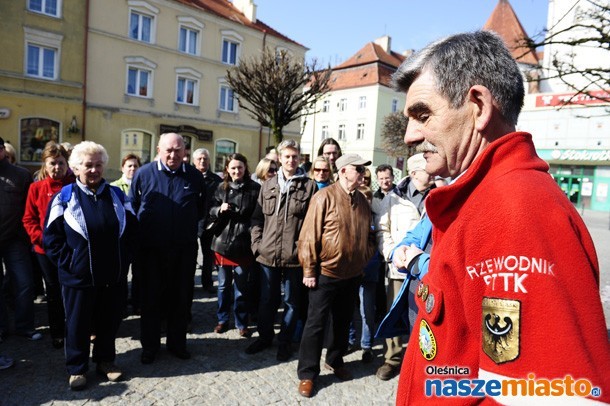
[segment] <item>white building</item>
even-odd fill
[[[548,79],[541,82],[540,89],[542,93],[527,95],[523,111],[519,119],[518,129],[532,133],[538,154],[550,164],[552,174],[571,201],[579,207],[606,211],[610,210],[610,200],[608,193],[610,182],[610,116],[608,103],[583,94],[576,96],[575,88],[585,88],[594,93],[607,95],[608,90],[588,85],[587,81],[581,76],[570,77],[568,81],[576,87],[570,87],[557,78],[553,67],[553,59],[557,56],[565,60],[574,54],[573,64],[581,68],[607,68],[610,64],[610,52],[590,44],[575,46],[553,44],[545,47],[542,68],[542,77]],[[594,6],[586,0],[549,0],[547,27],[551,35],[582,21],[582,11]],[[583,38],[585,31],[571,29],[557,37],[555,41]]]
[[[303,121],[303,133],[301,141],[302,153],[315,157],[321,142],[326,138],[333,138],[339,142],[343,153],[356,153],[372,161],[373,166],[388,163],[401,169],[401,161],[388,156],[381,146],[381,129],[384,117],[393,112],[404,110],[404,95],[393,90],[390,84],[392,75],[405,57],[391,50],[391,37],[385,36],[366,45],[346,61],[332,69],[331,82],[331,90],[315,107],[316,113],[308,116]]]

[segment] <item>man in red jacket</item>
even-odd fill
[[[396,404],[418,404],[432,400],[450,404],[522,404],[536,402],[592,404],[600,401],[610,402],[610,349],[599,291],[599,267],[594,245],[580,216],[548,173],[549,166],[538,157],[530,134],[514,131],[524,98],[523,78],[515,61],[501,39],[494,33],[480,31],[453,36],[432,43],[403,63],[394,76],[395,87],[406,94],[405,114],[410,119],[404,140],[425,154],[427,173],[455,179],[451,185],[431,191],[426,203],[427,213],[433,224],[433,248],[428,272],[418,287],[416,300],[419,312],[402,366]]]

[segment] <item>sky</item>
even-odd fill
[[[481,28],[491,14],[499,0],[323,0],[253,0],[257,6],[257,18],[286,36],[310,49],[306,55],[308,61],[315,57],[322,64],[334,66],[348,59],[366,44],[386,34],[391,37],[391,47],[394,52],[401,52],[411,49],[419,49],[435,39],[458,32],[471,31]],[[545,28],[549,0],[508,0],[529,36],[533,37]]]

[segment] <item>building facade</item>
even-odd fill
[[[577,207],[601,211],[610,211],[610,107],[606,101],[610,93],[610,89],[601,89],[597,86],[593,86],[581,75],[573,75],[568,78],[569,85],[557,78],[553,60],[557,57],[564,60],[570,60],[579,68],[597,68],[606,69],[610,64],[610,52],[592,44],[583,44],[578,46],[557,43],[545,46],[542,67],[542,78],[546,78],[540,84],[541,93],[526,96],[524,108],[519,120],[518,129],[532,133],[538,154],[550,164],[550,172],[566,195]],[[549,0],[547,25],[550,36],[559,33],[556,42],[587,37],[586,33],[581,29],[568,29],[582,20],[583,12],[596,6],[585,0]],[[584,94],[577,94],[575,88],[586,89],[599,98]]]
[[[240,111],[236,98],[225,79],[227,70],[239,63],[240,59],[260,54],[264,49],[283,50],[302,60],[308,49],[256,19],[256,7],[252,0],[48,0],[22,0],[3,3],[8,15],[16,15],[17,19],[9,18],[10,26],[2,25],[4,45],[15,51],[16,59],[0,61],[0,74],[11,79],[0,90],[0,111],[9,110],[8,118],[0,119],[0,132],[13,134],[16,141],[22,164],[38,163],[36,153],[49,139],[75,143],[84,138],[100,143],[107,148],[110,158],[106,174],[109,179],[118,177],[121,158],[128,153],[137,153],[145,163],[155,158],[159,134],[170,131],[179,132],[186,138],[188,149],[207,148],[211,154],[213,171],[223,170],[225,156],[237,151],[247,156],[253,169],[269,143],[268,129],[263,128],[244,111]],[[286,126],[285,136],[295,138],[300,136],[299,122]],[[38,68],[30,61],[36,53],[32,46],[40,47]],[[20,35],[20,41],[14,41],[16,33]]]
[[[74,143],[81,140],[80,128],[85,111],[84,99],[86,26],[86,3],[80,0],[22,0],[18,1],[3,1],[0,6],[2,21],[0,25],[0,44],[6,56],[0,59],[0,136],[16,147],[18,163],[33,170],[39,169],[42,150],[49,140]]]
[[[391,75],[404,59],[404,56],[391,50],[391,38],[386,36],[367,44],[345,62],[333,68],[330,81],[331,91],[316,104],[314,114],[308,115],[303,121],[302,152],[316,158],[319,146],[324,139],[333,138],[339,142],[343,153],[356,153],[372,162],[373,167],[386,163],[397,166],[397,159],[388,156],[382,147],[381,132],[384,117],[391,113],[404,110],[404,95],[393,90],[391,86]],[[404,161],[399,159],[398,166]]]

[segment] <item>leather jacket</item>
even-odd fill
[[[221,231],[216,233],[212,238],[211,249],[219,253],[224,256],[235,257],[244,257],[249,256],[251,243],[250,234],[251,218],[255,208],[260,189],[260,185],[249,178],[243,178],[243,182],[229,182],[227,190],[223,187],[226,185],[222,183],[217,187],[211,202],[210,217],[210,221],[220,220],[224,226]],[[230,210],[220,213],[220,206],[225,202],[230,205]],[[236,248],[240,254],[235,254]]]

